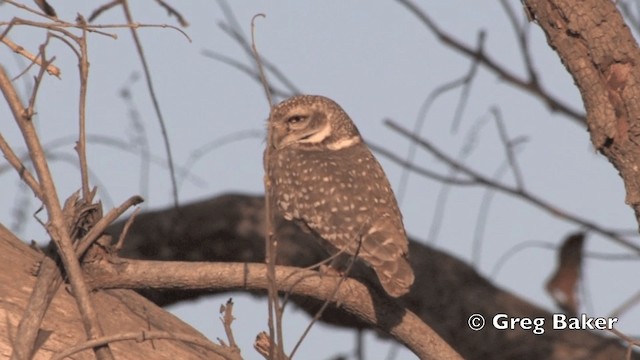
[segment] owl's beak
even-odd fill
[[[272,146],[276,148],[276,149],[280,149],[284,148],[297,141],[299,139],[294,134],[290,134],[282,136],[276,132],[272,135]]]

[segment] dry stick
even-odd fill
[[[126,221],[124,225],[123,229],[114,247],[114,251],[117,253],[123,248],[124,244],[124,240],[125,240],[131,225],[132,225],[137,216],[140,212],[142,208],[136,208],[132,214]]]
[[[83,198],[87,201],[90,192],[86,151],[86,100],[89,71],[89,67],[87,49],[87,26],[86,22],[82,16],[78,14],[78,22],[82,27],[82,36],[77,41],[80,48],[79,67],[80,86],[79,103],[79,129],[78,140],[76,148],[79,158],[81,174],[81,179]]]
[[[614,328],[610,329],[609,330],[609,331],[620,338],[626,342],[627,342],[627,352],[625,358],[626,359],[632,359],[632,355],[633,347],[640,347],[640,341],[638,341],[638,340],[628,336]]]
[[[499,0],[518,38],[518,43],[529,78],[533,83],[538,84],[538,74],[534,66],[529,45],[528,31],[531,22],[527,18],[520,26],[516,12],[511,6],[509,0]]]
[[[142,65],[146,83],[158,121],[161,129],[161,133],[167,157],[170,175],[174,205],[177,209],[179,203],[177,183],[172,151],[164,118],[160,108],[159,101],[155,93],[150,70],[144,52],[142,45],[135,27],[131,27],[131,34]],[[129,24],[134,24],[133,18],[131,14],[127,0],[121,0],[120,3],[123,9],[126,19]]]
[[[138,196],[132,196],[116,208],[113,209],[99,220],[79,242],[76,249],[76,254],[78,257],[82,256],[95,240],[96,240],[103,234],[107,227],[122,215],[129,208],[139,204],[145,200]]]
[[[142,342],[148,340],[160,339],[175,340],[197,346],[213,352],[229,360],[242,360],[239,351],[236,349],[214,344],[200,337],[185,334],[162,331],[138,331],[134,332],[121,333],[102,337],[91,340],[66,349],[66,350],[55,355],[51,360],[61,360],[81,351],[83,351],[93,347],[100,346],[119,341],[131,341]]]
[[[90,299],[89,289],[84,281],[81,268],[72,246],[72,242],[67,229],[65,220],[54,183],[49,170],[47,161],[31,118],[31,114],[26,113],[24,108],[4,69],[0,66],[0,89],[3,93],[10,107],[28,148],[43,192],[43,201],[49,216],[49,222],[46,229],[56,244],[70,281],[71,286],[80,312],[87,336],[90,339],[102,336],[98,318]],[[111,352],[108,347],[95,349],[98,359],[113,359]]]
[[[227,338],[229,342],[229,347],[231,347],[239,350],[239,347],[238,347],[234,337],[231,325],[235,319],[232,312],[234,303],[231,298],[226,302],[226,304],[221,306],[221,313],[223,313],[223,317],[221,319]]]
[[[0,41],[7,45],[8,47],[16,53],[26,58],[31,61],[31,62],[41,66],[43,65],[41,58],[36,56],[32,54],[23,47],[16,44],[9,39],[4,36],[0,36]],[[51,75],[53,75],[60,78],[61,72],[59,68],[53,65],[49,64],[46,68],[47,72]]]
[[[11,360],[16,360],[29,359],[35,343],[42,320],[50,303],[62,281],[62,275],[59,268],[53,260],[48,257],[44,257],[40,267],[37,279],[17,331]],[[80,257],[86,250],[91,243],[103,232],[106,227],[121,215],[130,207],[139,203],[142,199],[134,196],[125,201],[121,206],[112,210],[95,224],[93,228],[88,232],[80,242],[76,250],[76,256]]]
[[[585,114],[577,110],[573,109],[559,99],[549,94],[538,82],[533,79],[522,79],[502,66],[493,58],[489,57],[486,53],[480,52],[454,38],[440,29],[432,19],[414,3],[409,0],[396,0],[403,5],[421,21],[443,44],[460,52],[466,56],[477,60],[494,73],[503,81],[513,85],[537,97],[551,109],[558,112],[562,113],[582,126],[586,126]]]
[[[362,243],[362,237],[358,241],[358,245],[356,250],[353,255],[349,258],[349,262],[347,267],[337,283],[334,290],[313,317],[312,321],[308,324],[300,338],[295,345],[289,356],[290,359],[293,358],[297,350],[310,331],[312,327],[320,318],[326,309],[329,305],[334,299],[338,291],[340,286],[346,278],[355,262],[360,250]]]
[[[18,156],[13,151],[4,138],[0,132],[0,150],[4,155],[4,156],[14,169],[16,170],[20,177],[29,187],[39,199],[42,199],[42,191],[40,185],[37,181],[29,171],[23,164],[20,160]]]
[[[513,141],[508,137],[506,126],[504,122],[499,108],[495,106],[491,106],[491,112],[495,119],[500,139],[504,146],[508,164],[513,174],[514,178],[516,182],[516,185],[519,190],[524,190],[524,177],[523,177],[515,156],[513,147],[514,145]]]
[[[541,199],[525,190],[523,190],[496,182],[478,173],[474,170],[462,164],[451,158],[428,141],[412,133],[391,120],[385,120],[385,124],[395,131],[411,140],[416,142],[422,147],[426,149],[438,159],[473,179],[479,184],[492,188],[524,200],[562,219],[579,225],[589,230],[602,235],[632,250],[637,253],[640,253],[640,247],[612,230],[604,228],[588,220],[566,212]]]
[[[266,255],[268,287],[268,321],[270,345],[269,350],[269,358],[280,360],[284,359],[284,351],[282,329],[282,309],[280,306],[275,272],[277,253],[277,240],[274,229],[274,215],[271,211],[270,196],[271,183],[268,177],[268,171],[265,166],[264,186],[265,188],[265,210],[267,226],[265,246]],[[252,50],[258,69],[261,81],[263,85],[268,103],[270,108],[273,106],[272,99],[267,80],[263,69],[261,60],[255,44],[255,20],[259,17],[265,17],[265,14],[257,14],[252,17],[251,24]],[[269,163],[268,157],[269,155],[270,140],[267,140],[267,148],[264,161],[265,165]]]
[[[169,16],[174,16],[182,27],[189,27],[189,22],[184,17],[181,13],[171,6],[164,1],[162,0],[156,0],[156,1],[160,7],[161,6],[164,10],[166,10]]]
[[[459,122],[456,117],[461,116],[461,110],[465,105],[468,99],[467,94],[463,89],[468,89],[477,72],[478,62],[474,61],[466,74],[462,77],[441,85],[432,91],[425,99],[420,107],[417,117],[414,124],[413,131],[416,134],[420,134],[427,118],[427,115],[431,107],[439,97],[447,92],[458,88],[463,87],[460,99],[456,108],[456,113],[453,123]],[[405,196],[410,173],[409,168],[405,167],[402,171],[400,181],[398,187],[397,199],[400,204],[403,202]],[[403,162],[409,164],[413,164],[417,148],[416,143],[411,143],[407,152],[406,158]],[[482,47],[482,41],[478,46]]]

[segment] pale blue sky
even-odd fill
[[[390,117],[407,128],[412,128],[422,103],[434,88],[467,73],[470,61],[440,44],[411,13],[395,1],[331,1],[315,2],[279,2],[243,1],[230,5],[247,35],[251,17],[258,12],[268,16],[257,21],[257,42],[263,56],[273,62],[304,92],[329,96],[341,104],[357,124],[366,139],[404,157],[410,144],[383,125],[382,120]],[[587,131],[564,117],[549,113],[543,104],[481,69],[475,81],[458,133],[449,131],[459,90],[441,97],[431,108],[421,134],[456,157],[464,146],[470,129],[494,106],[500,106],[510,137],[528,136],[517,157],[527,189],[565,210],[612,228],[637,228],[631,211],[624,203],[623,184],[612,166],[591,148]],[[262,130],[269,110],[260,86],[239,71],[201,55],[202,50],[212,50],[250,64],[244,52],[215,25],[224,18],[215,1],[174,3],[191,24],[186,30],[193,43],[171,29],[139,29],[167,125],[176,163],[184,164],[195,149],[215,139],[244,129]],[[90,36],[91,67],[87,131],[137,143],[120,91],[134,72],[142,72],[127,30],[110,30],[119,40],[97,35]],[[510,24],[496,1],[425,1],[421,6],[443,29],[468,44],[475,44],[478,30],[487,31],[486,52],[520,76],[525,72]],[[579,229],[518,200],[497,194],[488,215],[478,270],[488,276],[500,256],[513,246],[533,239],[556,244],[567,234]],[[262,193],[262,139],[253,138],[225,146],[200,158],[191,171],[206,183],[184,182],[179,191],[182,203],[228,192]],[[90,142],[88,152],[90,167],[102,186],[99,193],[109,207],[134,194],[145,194],[147,208],[162,208],[172,204],[167,169],[152,164],[148,188],[140,188],[139,158],[117,149]],[[62,70],[63,80],[45,78],[39,97],[37,121],[45,142],[75,134],[77,126],[77,72],[74,56],[59,42],[53,41],[48,53]],[[480,204],[484,188],[452,189],[438,238],[429,240],[437,247],[469,261]],[[514,255],[502,268],[494,282],[552,311],[553,304],[544,291],[544,283],[551,273],[556,255],[548,249],[532,248]],[[609,262],[587,259],[585,265],[592,314],[604,317],[636,291],[636,286],[621,286],[637,269],[636,262]],[[577,89],[536,25],[530,29],[534,61],[546,88],[576,109],[583,109]],[[431,225],[440,184],[412,175],[402,206],[407,231],[425,240]],[[246,359],[258,358],[250,345],[258,332],[266,329],[266,304],[243,295],[233,295],[237,302],[235,330]],[[300,350],[299,359],[319,359],[352,351],[352,333],[317,324]],[[466,163],[489,177],[503,164],[505,155],[492,118],[479,131],[476,146]],[[217,319],[217,308],[230,295],[176,306],[171,309],[213,339],[224,336]],[[131,89],[153,154],[164,157],[159,128],[143,81],[137,81]],[[79,188],[78,168],[65,162],[54,162],[53,168],[61,198]],[[134,16],[140,23],[176,23],[151,1],[132,2]],[[290,347],[309,319],[299,311],[291,311],[284,320]],[[9,36],[34,52],[44,33],[17,26]],[[9,205],[17,199],[17,175],[5,172],[1,174],[0,200]],[[54,4],[61,18],[73,20],[77,11],[87,16],[94,7],[87,2],[73,3]],[[588,250],[619,253],[625,250],[592,233],[587,243]],[[391,343],[367,336],[367,351],[372,359],[383,358]],[[640,312],[636,308],[620,320],[620,329],[637,334]],[[415,160],[419,165],[446,174],[448,169],[420,150]],[[15,75],[24,66],[5,47],[0,47],[4,65]],[[3,120],[0,130],[17,148],[23,148],[14,124]],[[397,189],[401,175],[401,168],[379,156],[393,186]],[[42,231],[34,221],[19,234],[26,240],[45,238]],[[0,22],[20,13],[6,4],[1,7]],[[0,222],[12,224],[12,207],[0,208]],[[120,23],[124,21],[119,11],[114,11],[99,23]],[[73,156],[72,143],[57,150]],[[32,203],[27,211],[34,212],[40,204]],[[513,177],[509,173],[503,181],[513,184]],[[406,351],[397,358],[411,358]]]

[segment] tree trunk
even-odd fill
[[[8,359],[12,352],[12,341],[36,280],[37,267],[43,255],[14,237],[0,224],[0,317],[2,321],[0,328],[0,358]],[[208,343],[207,339],[187,324],[130,290],[100,290],[92,293],[92,300],[98,312],[101,326],[106,336],[133,332],[137,332],[141,340],[145,331],[163,331],[192,336]],[[75,300],[63,284],[58,290],[47,312],[40,329],[34,359],[49,359],[56,353],[86,341],[86,337]],[[122,360],[157,359],[224,359],[214,352],[176,340],[156,339],[141,341],[115,341],[109,344],[116,359]],[[90,349],[73,354],[72,359],[95,359],[94,352]]]

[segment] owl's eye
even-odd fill
[[[302,122],[306,120],[306,117],[299,115],[296,115],[292,116],[287,119],[287,123],[292,124],[297,124]]]

